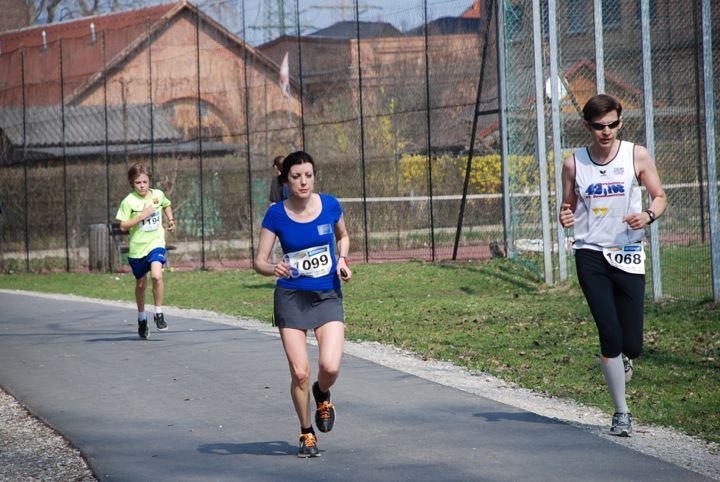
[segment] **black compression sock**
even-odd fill
[[[313,384],[312,389],[313,395],[317,403],[321,403],[330,400],[330,391],[324,392],[320,390],[318,382],[317,381]]]
[[[315,434],[314,430],[312,426],[308,427],[310,428],[302,428],[301,426],[301,434]]]

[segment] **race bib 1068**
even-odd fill
[[[330,273],[332,266],[332,260],[330,252],[330,245],[324,245],[310,248],[303,250],[285,254],[284,259],[290,266],[292,273],[292,268],[296,269],[299,276],[305,276],[315,278],[321,277]]]
[[[645,253],[642,243],[635,243],[622,246],[603,248],[603,255],[610,265],[629,273],[636,274],[645,274]]]

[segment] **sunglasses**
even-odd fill
[[[587,121],[589,126],[593,129],[597,131],[602,131],[606,127],[613,129],[617,128],[620,124],[621,120],[619,119],[609,124],[604,124],[595,122]]]

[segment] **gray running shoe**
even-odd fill
[[[612,424],[610,430],[610,434],[623,437],[629,437],[632,432],[632,417],[631,413],[622,413],[616,412],[612,418]]]
[[[624,367],[625,377],[625,381],[626,383],[631,381],[632,379],[634,369],[633,365],[633,361],[623,354],[622,359]]]
[[[317,440],[315,434],[310,433],[308,434],[301,434],[299,441],[299,447],[297,457],[302,458],[317,457],[321,455],[317,446]]]

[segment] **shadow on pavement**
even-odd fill
[[[505,420],[518,421],[528,423],[556,424],[561,425],[565,424],[564,422],[536,415],[537,414],[526,412],[482,412],[473,414],[474,417],[479,417],[484,418],[485,421],[490,422],[499,422]]]
[[[273,456],[280,455],[297,455],[297,447],[289,444],[285,441],[270,441],[268,442],[242,443],[218,443],[201,445],[197,450],[202,453],[221,455],[238,455],[242,454],[259,455],[269,455]]]

